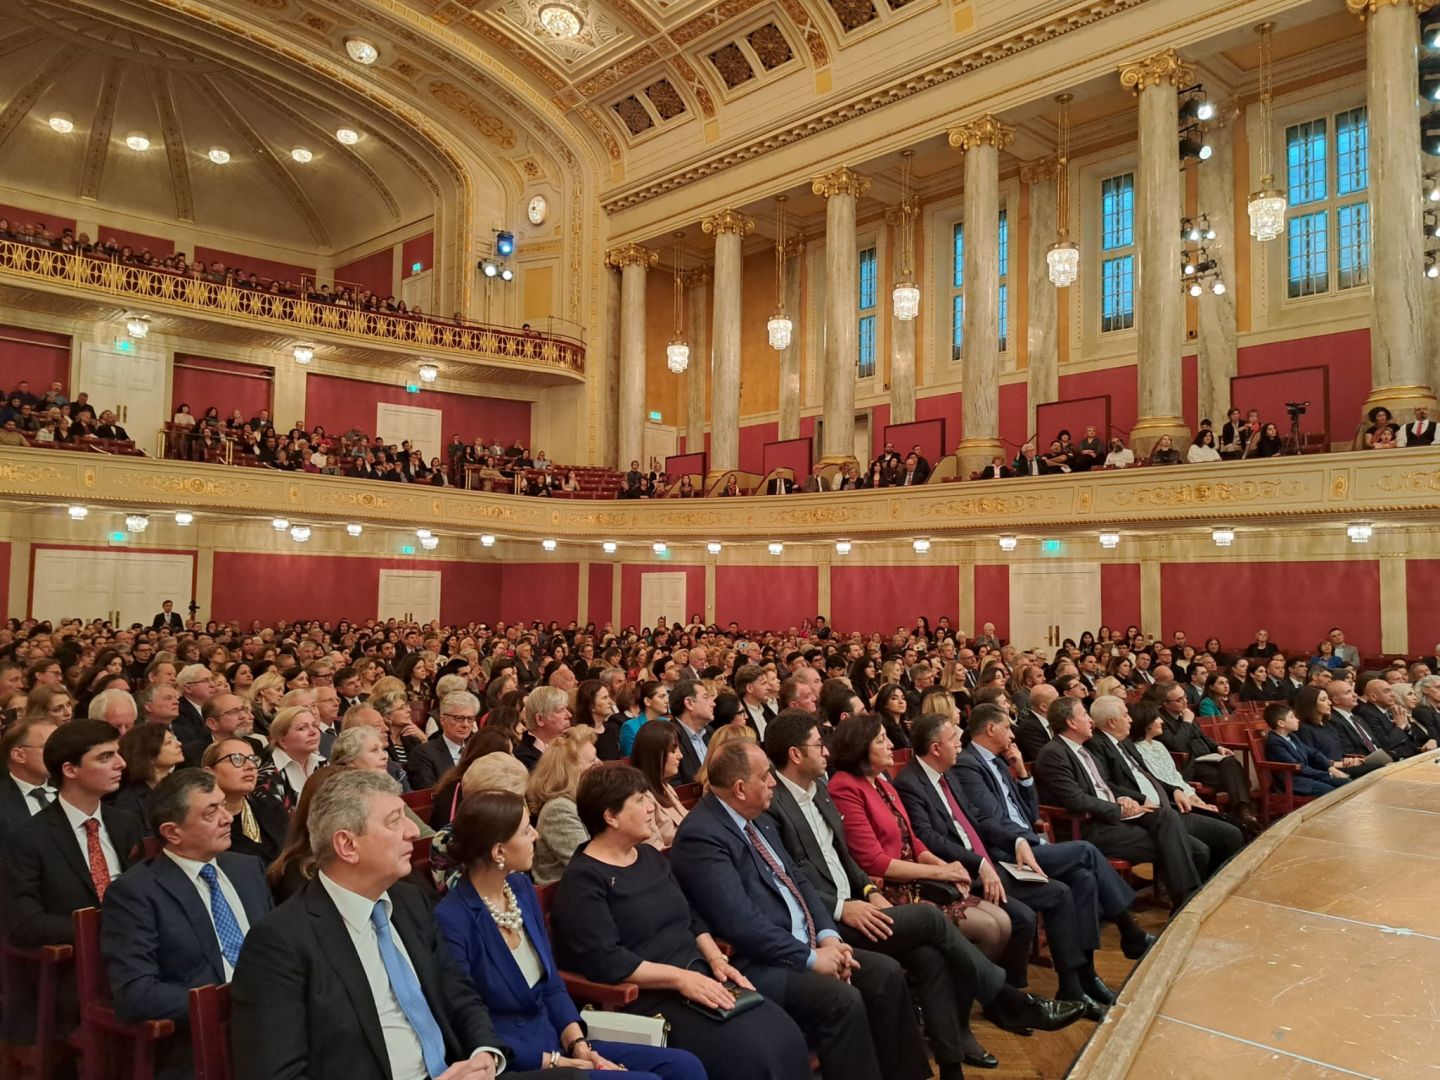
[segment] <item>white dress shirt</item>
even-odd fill
[[[951,821],[954,833],[966,849],[973,852],[974,848],[962,827],[950,812],[950,804],[946,792],[941,786],[942,774],[936,771],[923,759],[916,758],[924,774],[936,792],[946,809]]]
[[[84,864],[88,867],[90,863],[89,854],[89,841],[85,823],[93,817],[99,824],[98,835],[101,847],[111,878],[118,876],[122,869],[117,853],[108,835],[99,806],[92,815],[88,815],[71,804],[61,795],[59,801],[79,846]]]
[[[760,739],[763,742],[767,725],[767,721],[763,705],[752,707],[749,703],[742,700],[742,706],[753,723]]]
[[[446,736],[442,736],[442,739],[453,763],[458,764],[463,751],[463,747],[454,743]]]
[[[304,765],[289,756],[283,749],[275,746],[272,752],[272,758],[276,772],[283,773],[291,788],[298,795],[303,789],[308,778],[318,768],[326,762],[318,752],[312,753]]]
[[[376,931],[371,919],[374,902],[335,883],[322,870],[317,877],[340,913],[364,971],[378,1015],[393,1080],[426,1080],[428,1074],[420,1041],[400,1005],[391,985],[380,951]],[[413,968],[401,934],[391,922],[391,937],[402,960]],[[481,1046],[472,1053],[489,1052],[497,1059],[497,1074],[505,1068],[505,1058],[497,1049]],[[379,897],[389,915],[393,915],[393,904],[387,893]],[[436,1003],[430,1003],[433,1012]]]
[[[844,905],[851,897],[850,886],[847,875],[836,851],[835,836],[814,802],[815,786],[813,782],[809,789],[801,788],[778,771],[776,776],[794,798],[816,839],[836,890],[837,898],[832,916],[838,921]]]
[[[1080,762],[1086,775],[1090,780],[1095,791],[1096,797],[1109,802],[1117,802],[1113,792],[1105,783],[1098,770],[1098,765],[1089,751],[1080,744],[1062,735],[1060,739]]]
[[[1117,753],[1121,756],[1138,788],[1144,796],[1146,801],[1158,807],[1166,806],[1166,801],[1161,793],[1144,773],[1137,767],[1121,745],[1118,739],[1107,731],[1102,734],[1112,742]]]
[[[55,789],[45,784],[35,785],[11,773],[10,777],[20,791],[23,800],[31,816],[35,815],[41,808],[40,802],[36,798],[32,797],[31,792],[38,789],[45,791],[47,798],[47,803],[53,801],[57,794]]]
[[[215,861],[201,862],[181,857],[168,848],[164,852],[186,875],[197,890],[206,911],[210,916],[213,929],[214,923],[210,887],[200,876],[201,870],[208,865],[214,865],[217,873],[217,882],[223,897],[230,907],[242,934],[248,934],[250,928],[243,904],[232,883]],[[233,969],[224,951],[220,949],[225,978],[228,983],[233,977]],[[219,949],[218,932],[215,940]]]

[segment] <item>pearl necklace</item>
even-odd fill
[[[508,930],[517,933],[523,932],[524,918],[510,884],[506,880],[502,885],[502,894],[508,910],[501,910],[487,897],[481,897],[485,905],[496,924],[502,931]]]

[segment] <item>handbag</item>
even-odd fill
[[[949,882],[929,880],[921,880],[915,883],[918,900],[926,901],[942,908],[960,902],[964,897],[957,886]]]
[[[722,1022],[752,1010],[764,1002],[765,998],[756,990],[742,988],[732,982],[726,982],[725,987],[734,995],[735,1001],[734,1005],[728,1009],[721,1009],[717,1007],[699,1004],[687,998],[686,1002],[691,1008],[717,1022]]]
[[[666,1047],[670,1023],[661,1015],[649,1016],[617,1011],[599,1011],[587,1005],[583,1011],[587,1037],[598,1040],[656,1047]]]

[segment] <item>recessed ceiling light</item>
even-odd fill
[[[72,117],[68,114],[63,112],[56,112],[49,117],[47,122],[51,129],[60,134],[70,134],[74,129],[74,125]]]
[[[303,164],[309,163],[313,158],[313,154],[308,148],[297,146],[291,150],[290,155],[293,160],[298,163]]]
[[[553,36],[560,39],[570,39],[576,37],[583,29],[583,21],[578,11],[566,4],[548,3],[541,7],[538,14],[539,21],[544,29]]]
[[[147,136],[142,132],[137,131],[129,134],[125,141],[127,146],[134,151],[141,152],[148,150],[151,144]]]
[[[295,345],[292,350],[292,354],[296,362],[303,365],[311,363],[314,358],[315,346],[308,344]]]
[[[290,527],[289,534],[294,541],[298,543],[305,543],[311,538],[312,532],[309,526],[301,524],[297,524]]]
[[[223,165],[229,162],[231,158],[230,153],[224,147],[217,146],[209,149],[207,156],[210,161],[218,165]]]
[[[434,365],[428,364],[422,364],[419,369],[419,376],[422,382],[429,384],[435,382],[438,377],[438,370]]]
[[[361,137],[360,133],[353,129],[346,127],[341,127],[335,132],[335,136],[338,142],[346,146],[354,145],[360,141]]]
[[[345,47],[348,54],[355,62],[367,65],[374,64],[378,58],[378,50],[375,45],[365,39],[357,37],[350,37],[345,40]]]
[[[929,538],[916,538],[912,544],[913,550],[918,554],[924,554],[929,552],[931,544]]]
[[[999,537],[998,543],[1001,549],[1007,552],[1013,552],[1018,547],[1018,538],[1012,534],[1004,534]]]
[[[150,321],[148,316],[137,313],[130,313],[125,316],[127,331],[132,338],[141,339],[147,336],[150,328]]]
[[[149,519],[147,515],[139,514],[126,515],[125,521],[127,530],[133,533],[140,533],[145,531],[148,527],[149,523]]]

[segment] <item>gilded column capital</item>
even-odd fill
[[[948,134],[949,145],[967,151],[983,145],[993,146],[998,150],[1006,148],[1014,141],[1015,129],[992,114],[988,113],[950,130]]]
[[[658,263],[659,253],[638,244],[632,243],[610,250],[606,256],[606,265],[616,269],[622,269],[627,266],[640,266],[647,269],[655,267]]]
[[[1412,6],[1416,8],[1417,12],[1422,14],[1433,8],[1439,0],[1346,0],[1346,6],[1350,13],[1358,16],[1363,20],[1381,7],[1390,6]]]
[[[915,218],[920,212],[919,198],[912,194],[908,199],[893,207],[889,208],[885,211],[885,221],[892,226],[899,226],[907,223]]]
[[[1119,66],[1121,85],[1136,94],[1152,86],[1159,86],[1167,82],[1177,88],[1195,83],[1194,69],[1180,58],[1176,50],[1172,47],[1146,58]]]
[[[848,194],[858,199],[868,194],[871,188],[871,180],[853,171],[847,167],[843,166],[831,172],[812,179],[812,193],[827,198],[841,194]]]
[[[710,280],[711,270],[709,266],[701,266],[680,272],[681,285],[688,289],[698,287]]]
[[[1021,182],[1027,184],[1035,184],[1055,180],[1058,174],[1058,158],[1050,156],[1021,164],[1019,175]]]
[[[784,257],[790,258],[802,255],[806,248],[806,238],[802,235],[797,235],[786,240],[783,245],[782,252]]]
[[[702,230],[707,235],[719,236],[729,234],[733,234],[743,237],[753,233],[755,226],[754,220],[745,216],[732,208],[725,208],[712,216],[702,220]]]

